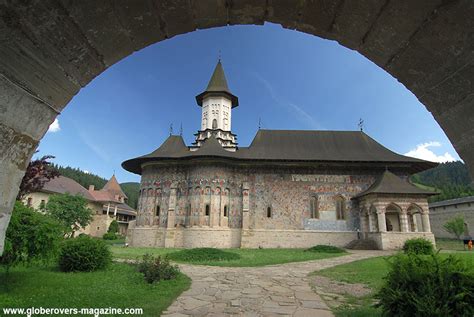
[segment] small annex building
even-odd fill
[[[148,154],[122,162],[123,169],[142,176],[136,221],[130,227],[126,240],[133,246],[162,247],[279,248],[304,248],[319,244],[357,247],[358,240],[371,242],[377,249],[398,249],[407,238],[424,237],[435,242],[430,227],[427,198],[434,193],[417,188],[409,182],[409,175],[437,166],[435,163],[400,155],[384,147],[362,131],[331,131],[259,130],[249,147],[239,147],[236,134],[231,131],[231,113],[239,104],[238,99],[229,89],[222,65],[219,61],[205,91],[196,96],[196,102],[202,109],[201,124],[193,144],[187,146],[180,135],[170,135],[159,148]]]
[[[123,191],[114,175],[101,190],[96,190],[92,184],[88,190],[74,180],[64,176],[60,176],[52,179],[45,183],[43,187],[40,191],[31,193],[25,196],[24,201],[26,205],[35,209],[41,211],[48,201],[51,195],[68,193],[72,195],[77,195],[81,196],[87,200],[88,206],[93,212],[93,220],[87,227],[76,234],[84,233],[94,237],[102,237],[107,231],[111,222],[115,219],[119,224],[119,233],[123,235],[127,234],[129,222],[135,219],[137,213],[134,209],[126,204],[127,197]]]

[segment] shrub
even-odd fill
[[[110,224],[108,229],[108,233],[112,233],[117,234],[119,231],[119,225],[117,221],[115,220],[113,220]]]
[[[334,246],[324,245],[317,245],[315,246],[314,246],[305,250],[307,252],[328,253],[346,253],[346,251],[345,250]]]
[[[93,271],[106,268],[111,263],[111,253],[108,247],[102,240],[94,239],[88,236],[81,236],[81,237],[65,240],[60,250],[59,261],[59,269],[64,272],[89,271]]]
[[[57,221],[46,215],[39,213],[17,201],[15,204],[9,226],[6,233],[5,248],[3,254],[0,258],[0,264],[4,264],[7,269],[19,263],[27,263],[35,261],[47,262],[56,257],[60,242],[63,238],[62,232],[63,228]]]
[[[117,234],[116,233],[108,232],[104,234],[102,238],[105,240],[114,240],[118,238]]]
[[[240,255],[234,253],[213,248],[197,248],[191,249],[183,250],[169,254],[169,258],[176,261],[189,262],[197,262],[220,261],[225,261],[236,260],[240,259]]]
[[[408,254],[429,255],[434,253],[434,247],[432,243],[432,242],[422,238],[413,238],[415,239],[410,239],[405,241],[403,248],[403,251]]]
[[[390,270],[381,289],[376,296],[380,301],[377,306],[381,307],[386,316],[468,316],[474,316],[474,271],[470,264],[452,255],[444,259],[437,254],[427,255],[398,254],[390,264]]]
[[[163,280],[167,280],[174,279],[180,272],[179,268],[175,265],[170,264],[169,259],[166,257],[159,256],[155,257],[149,254],[145,254],[142,259],[138,264],[138,271],[144,275],[145,281],[151,284]]]

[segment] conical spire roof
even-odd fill
[[[230,93],[224,71],[222,65],[221,61],[219,60],[215,68],[212,76],[208,84],[206,91],[209,92],[220,92],[224,91]]]
[[[219,60],[216,66],[206,89],[206,90],[197,96],[196,95],[196,100],[199,106],[202,106],[202,101],[206,95],[211,94],[218,94],[216,95],[222,94],[226,96],[231,99],[232,103],[232,108],[237,107],[238,105],[238,98],[231,93],[227,83],[226,77],[223,68],[221,61]]]
[[[128,198],[121,188],[114,174],[111,178],[102,189],[103,191],[107,191],[113,193],[114,195],[118,195]]]

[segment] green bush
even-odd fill
[[[309,252],[326,253],[346,253],[346,251],[345,250],[334,246],[324,245],[317,245],[315,246],[314,246],[305,250],[305,251]]]
[[[169,258],[176,261],[189,262],[197,262],[220,261],[225,261],[236,260],[240,259],[240,255],[234,253],[213,248],[196,248],[194,249],[188,249],[179,251],[169,254]]]
[[[114,240],[118,239],[118,235],[116,233],[108,232],[104,234],[102,238],[105,240]]]
[[[117,221],[115,220],[113,220],[110,224],[108,229],[108,233],[112,233],[117,234],[119,231],[119,225]]]
[[[454,256],[450,256],[443,259],[437,254],[428,255],[398,254],[390,263],[390,270],[381,289],[376,296],[380,301],[377,306],[381,307],[385,316],[395,316],[399,317],[410,316],[429,316],[433,317],[456,316],[474,316],[474,271],[471,264]]]
[[[432,242],[422,238],[414,238],[412,239],[406,240],[403,246],[403,251],[407,254],[429,255],[434,253],[434,247],[432,243]]]
[[[5,245],[5,249],[0,259],[0,264],[4,265],[7,269],[19,263],[27,263],[35,261],[48,262],[57,256],[58,248],[60,243],[63,238],[63,227],[54,219],[46,215],[39,213],[17,201],[15,204],[9,225],[6,234]]]
[[[151,284],[163,280],[170,280],[176,278],[180,272],[179,268],[175,265],[170,264],[169,259],[166,257],[159,256],[155,257],[149,254],[145,254],[142,259],[138,264],[138,271],[144,275],[145,281]]]
[[[88,236],[81,236],[81,237],[65,240],[61,247],[59,257],[59,267],[62,272],[72,272],[81,271],[88,272],[106,268],[111,263],[111,253],[107,245],[102,240],[94,239]]]

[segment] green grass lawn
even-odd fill
[[[100,239],[102,240],[108,245],[112,245],[123,246],[125,243],[125,238],[120,238],[118,239],[110,240]]]
[[[337,317],[348,316],[380,316],[380,311],[376,309],[372,308],[370,304],[376,291],[382,286],[384,279],[388,272],[390,257],[378,257],[369,259],[357,261],[341,265],[315,272],[313,274],[325,276],[330,278],[336,281],[340,281],[350,283],[360,283],[368,285],[374,292],[362,300],[365,304],[361,307],[357,309],[337,309],[335,312]],[[459,252],[447,254],[441,254],[442,257],[446,257],[450,255],[456,256],[466,261],[471,261],[474,265],[474,251],[472,252]]]
[[[297,262],[335,257],[347,254],[348,253],[341,253],[305,252],[305,249],[225,249],[225,251],[231,252],[240,255],[240,259],[225,261],[212,261],[202,262],[190,261],[185,263],[194,264],[233,267],[253,267],[293,262]],[[183,249],[159,248],[126,248],[115,246],[111,246],[111,250],[115,258],[126,259],[136,259],[147,253],[154,255],[164,255],[181,250]]]
[[[468,247],[464,248],[464,246],[463,241],[458,240],[456,239],[440,238],[436,238],[436,246],[437,248],[442,250],[443,251],[466,251]]]
[[[0,308],[11,307],[25,308],[30,307],[43,307],[58,308],[62,307],[81,308],[103,308],[107,307],[122,308],[142,308],[145,316],[159,316],[184,290],[188,289],[191,283],[190,279],[181,273],[176,280],[164,281],[157,284],[147,284],[144,280],[142,274],[138,273],[133,265],[114,263],[106,270],[87,273],[61,273],[56,268],[34,267],[13,267],[7,275],[1,266],[0,269]]]

